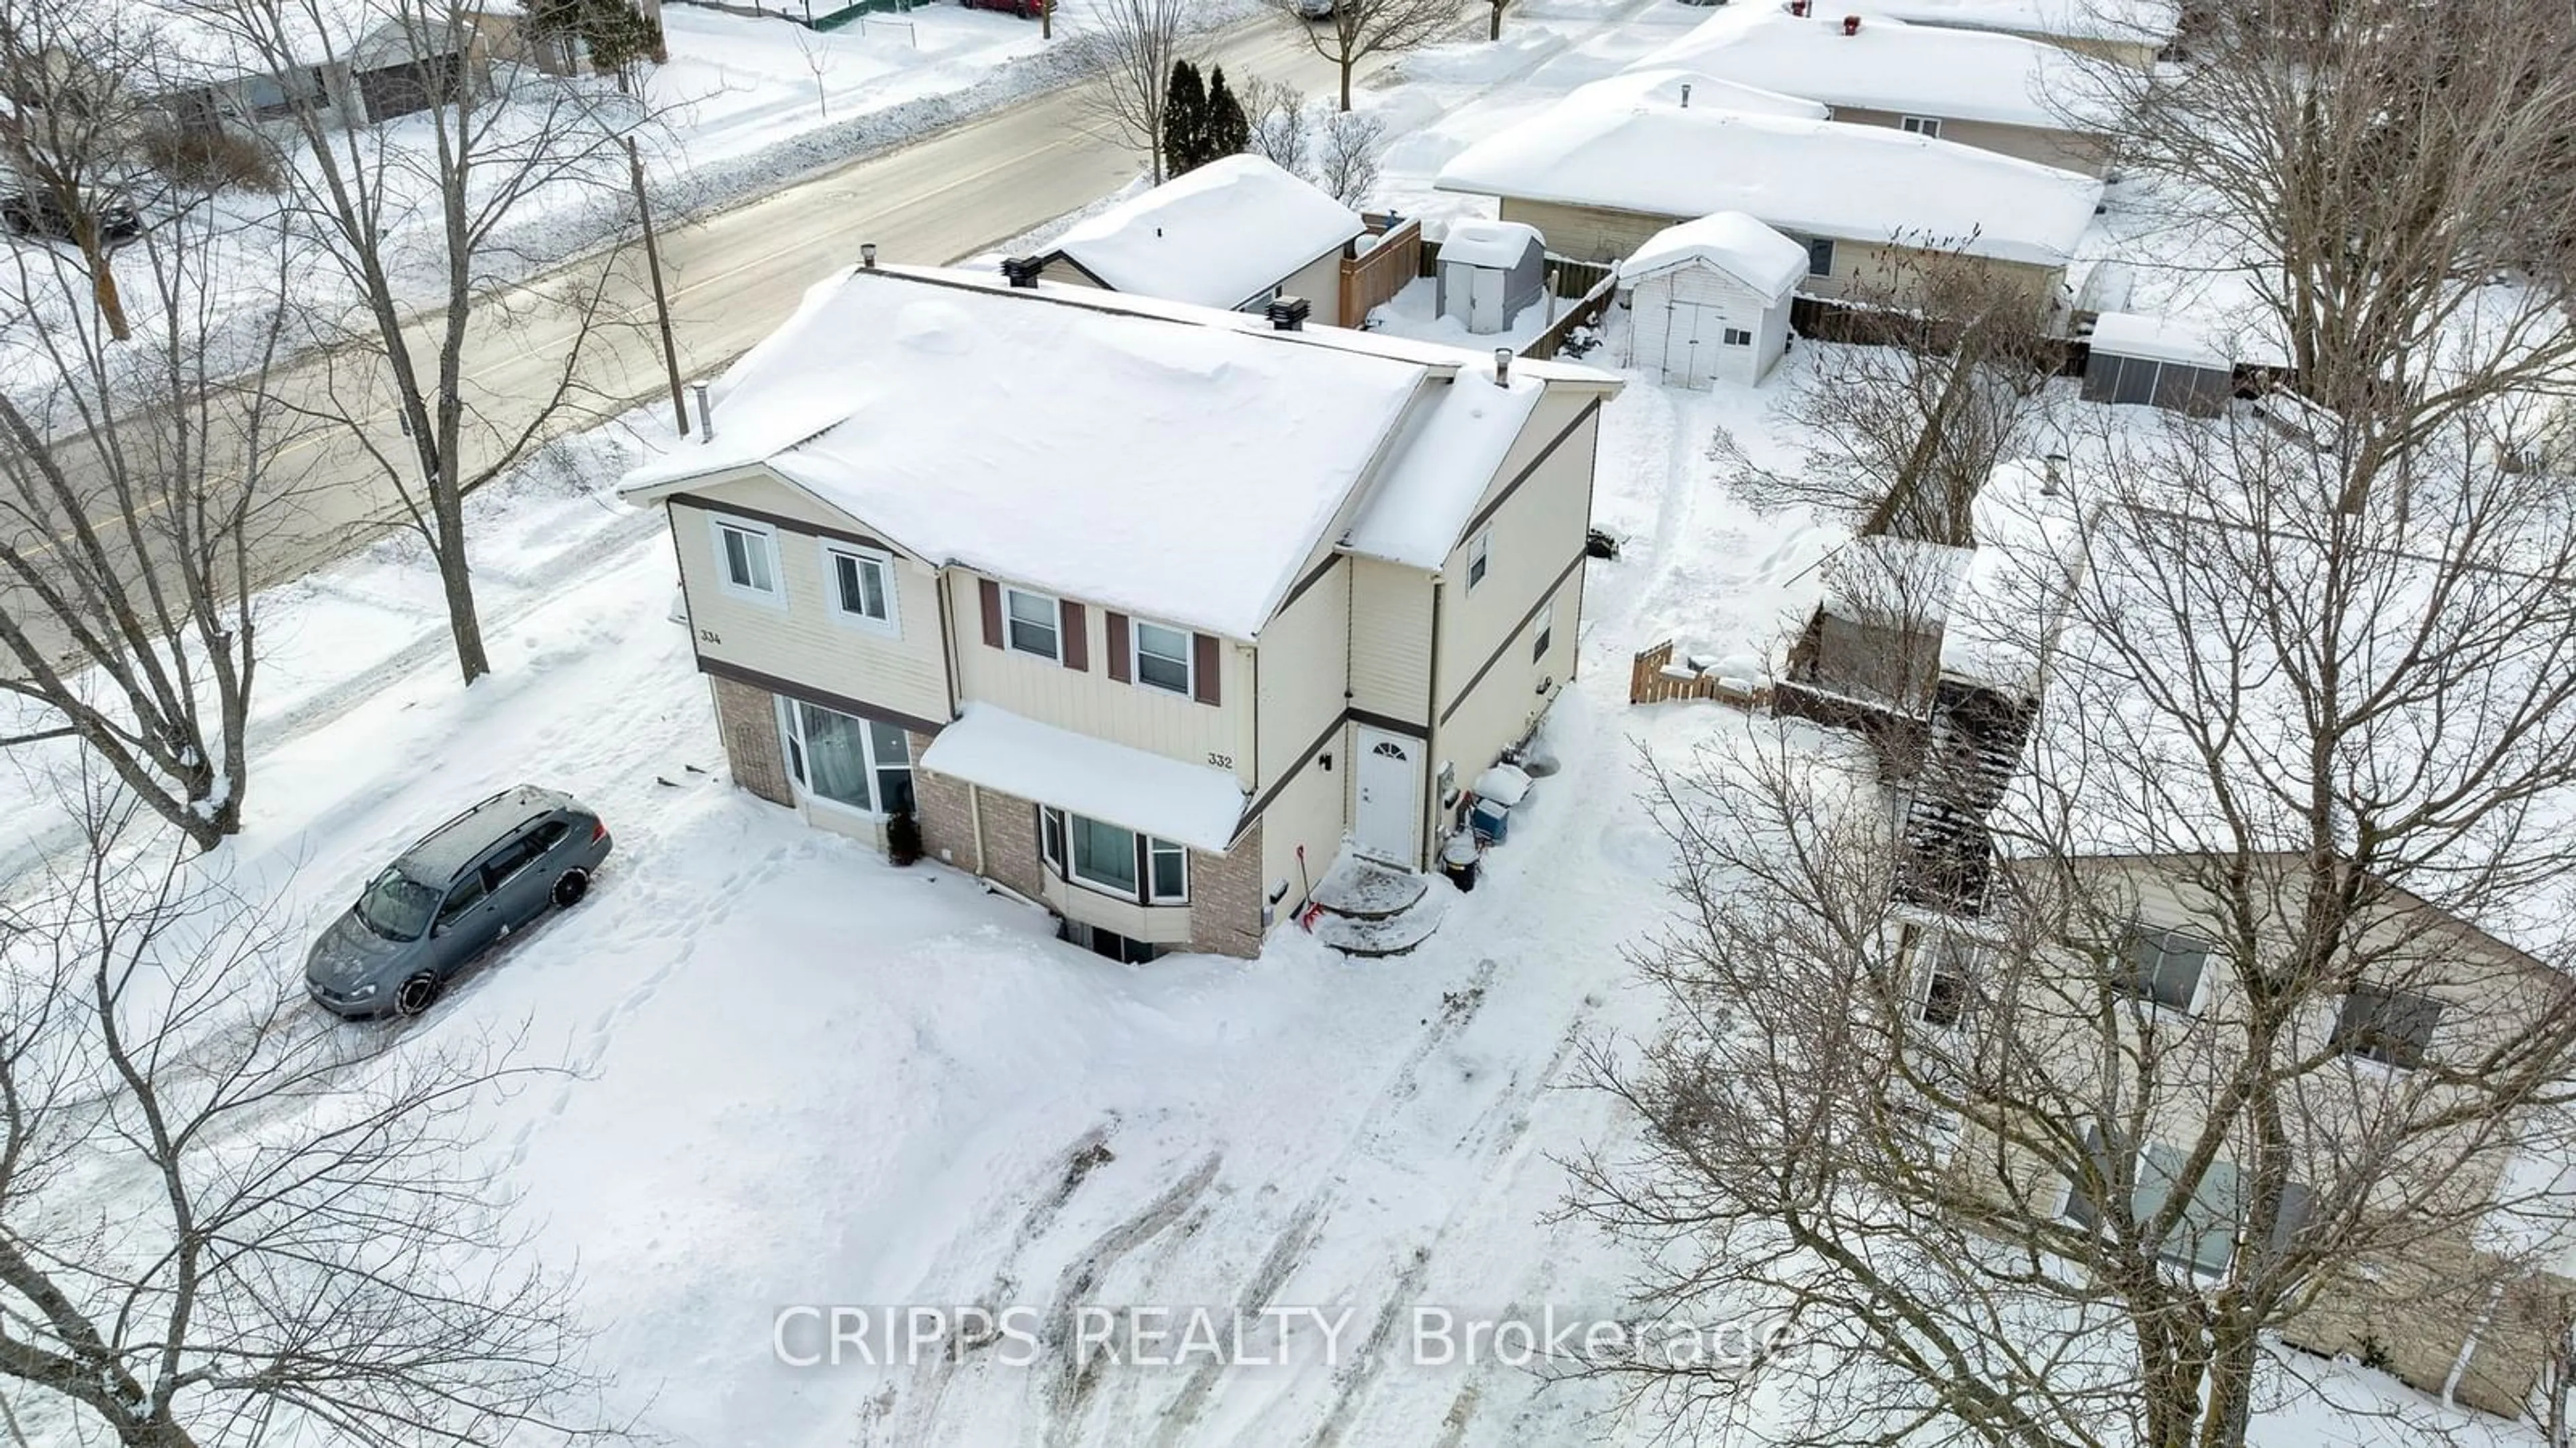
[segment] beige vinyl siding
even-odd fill
[[[1337,248],[1306,264],[1280,283],[1281,294],[1305,298],[1311,305],[1309,325],[1334,325],[1339,301],[1341,250]]]
[[[722,588],[711,518],[729,515],[675,502],[668,510],[697,652],[704,658],[916,719],[938,723],[949,718],[936,577],[925,564],[897,555],[892,568],[899,638],[841,620],[832,611],[821,537],[773,524],[783,608],[744,598]],[[733,484],[722,495],[752,491]]]
[[[1918,275],[1922,254],[1917,248],[1837,238],[1830,275],[1803,277],[1797,290],[1803,295],[1831,299],[1859,291],[1874,294],[1895,290],[1898,303],[1911,300],[1902,279]],[[2053,296],[2064,273],[2062,268],[1984,258],[1961,258],[2006,282],[2026,286],[2045,296]],[[1804,245],[1805,235],[1791,234]]]
[[[1146,907],[1057,877],[1052,871],[1042,869],[1040,889],[1044,903],[1069,918],[1112,931],[1131,939],[1162,945],[1185,945],[1191,940],[1192,910],[1187,906]]]
[[[1354,710],[1427,725],[1431,655],[1432,580],[1419,570],[1357,556],[1351,560],[1349,703]]]
[[[1055,256],[1040,271],[1040,279],[1047,282],[1090,289],[1102,289],[1101,284],[1069,259]]]
[[[1308,880],[1321,875],[1337,852],[1345,827],[1341,781],[1348,772],[1342,729],[1328,732],[1343,712],[1351,618],[1350,559],[1327,554],[1328,570],[1264,627],[1257,642],[1257,750],[1260,791],[1265,793],[1284,779],[1295,778],[1263,809],[1261,842],[1264,896],[1282,881],[1290,887],[1279,908],[1291,912],[1305,901],[1295,858],[1300,845],[1305,849]],[[1316,762],[1316,753],[1333,756],[1334,768],[1328,770]]]
[[[1589,491],[1600,416],[1595,412],[1575,426],[1484,523],[1463,539],[1445,563],[1437,673],[1444,721],[1434,737],[1433,770],[1448,763],[1464,788],[1506,747],[1522,737],[1573,673],[1573,641],[1580,622],[1581,566],[1565,572],[1582,555],[1589,518]],[[1594,399],[1590,393],[1554,390],[1535,413],[1478,510],[1482,512]],[[1551,646],[1543,658],[1532,658],[1536,608],[1552,599]],[[1487,575],[1474,589],[1467,586],[1468,563],[1479,532],[1490,533]]]
[[[2104,137],[2063,128],[2027,126],[1951,117],[1927,111],[1906,112],[1839,106],[1832,109],[1833,121],[1901,130],[1905,115],[1924,115],[1939,120],[1941,140],[2099,178],[2106,170],[2108,149]]]
[[[1613,263],[1634,253],[1645,241],[1672,224],[1692,218],[1655,216],[1622,210],[1504,197],[1499,201],[1500,220],[1529,224],[1541,232],[1549,254],[1602,263]]]
[[[1115,681],[1109,674],[1105,606],[1083,599],[1088,666],[1080,671],[1030,654],[988,646],[984,640],[979,574],[952,567],[947,574],[955,634],[961,702],[984,702],[1053,726],[1195,764],[1230,769],[1249,790],[1254,766],[1251,651],[1231,640],[1218,639],[1219,704],[1210,705],[1153,687]]]
[[[803,489],[756,465],[727,475],[693,482],[678,490],[677,499],[705,499],[722,505],[790,519],[817,529],[847,533],[872,534],[873,529]]]

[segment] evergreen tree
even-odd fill
[[[1163,145],[1166,177],[1176,177],[1196,168],[1210,158],[1206,148],[1208,96],[1200,70],[1190,61],[1185,59],[1175,62],[1165,104]]]
[[[1250,150],[1252,138],[1248,115],[1229,87],[1220,65],[1210,72],[1205,120],[1202,132],[1205,150],[1203,161],[1211,161]]]

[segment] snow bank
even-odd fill
[[[2136,313],[2115,312],[2099,315],[2089,341],[2094,352],[2176,363],[2224,371],[2233,365],[2227,353],[2214,344],[2200,327],[2188,321]]]
[[[1723,270],[1775,302],[1788,294],[1808,272],[1809,257],[1805,247],[1742,212],[1728,211],[1672,226],[1656,234],[1617,267],[1621,280],[1630,281],[1693,261],[1704,261]]]
[[[1229,309],[1259,296],[1301,268],[1365,232],[1361,217],[1321,190],[1264,158],[1246,153],[1210,163],[1074,225],[1058,239],[1054,250],[1112,289]]]
[[[2061,48],[2001,33],[1913,25],[1887,16],[1866,13],[1856,33],[1844,34],[1846,11],[1841,7],[1815,7],[1809,16],[1792,15],[1782,6],[1730,6],[1641,62],[1646,67],[1685,67],[1723,80],[1767,87],[1837,106],[2054,130],[2108,124],[2099,107],[2086,102],[2099,95],[2080,59]]]
[[[1437,189],[1683,218],[1737,209],[1788,232],[1878,244],[1901,238],[1998,260],[2064,266],[2089,227],[2102,189],[2097,180],[2023,160],[1886,128],[1629,100],[1596,84],[1577,89],[1557,105],[1464,150],[1438,173]]]
[[[1047,725],[984,703],[968,703],[959,719],[943,729],[919,761],[923,769],[1205,851],[1222,852],[1230,845],[1245,804],[1244,794],[1231,772],[1188,763]]]

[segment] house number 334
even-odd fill
[[[1227,769],[1233,768],[1234,763],[1232,755],[1210,752],[1205,756],[1208,764],[1215,767]]]

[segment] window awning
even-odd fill
[[[1176,760],[1041,723],[987,704],[972,703],[959,719],[942,730],[919,760],[920,768],[1198,849],[1221,852],[1230,844],[1246,798],[1231,772]]]

